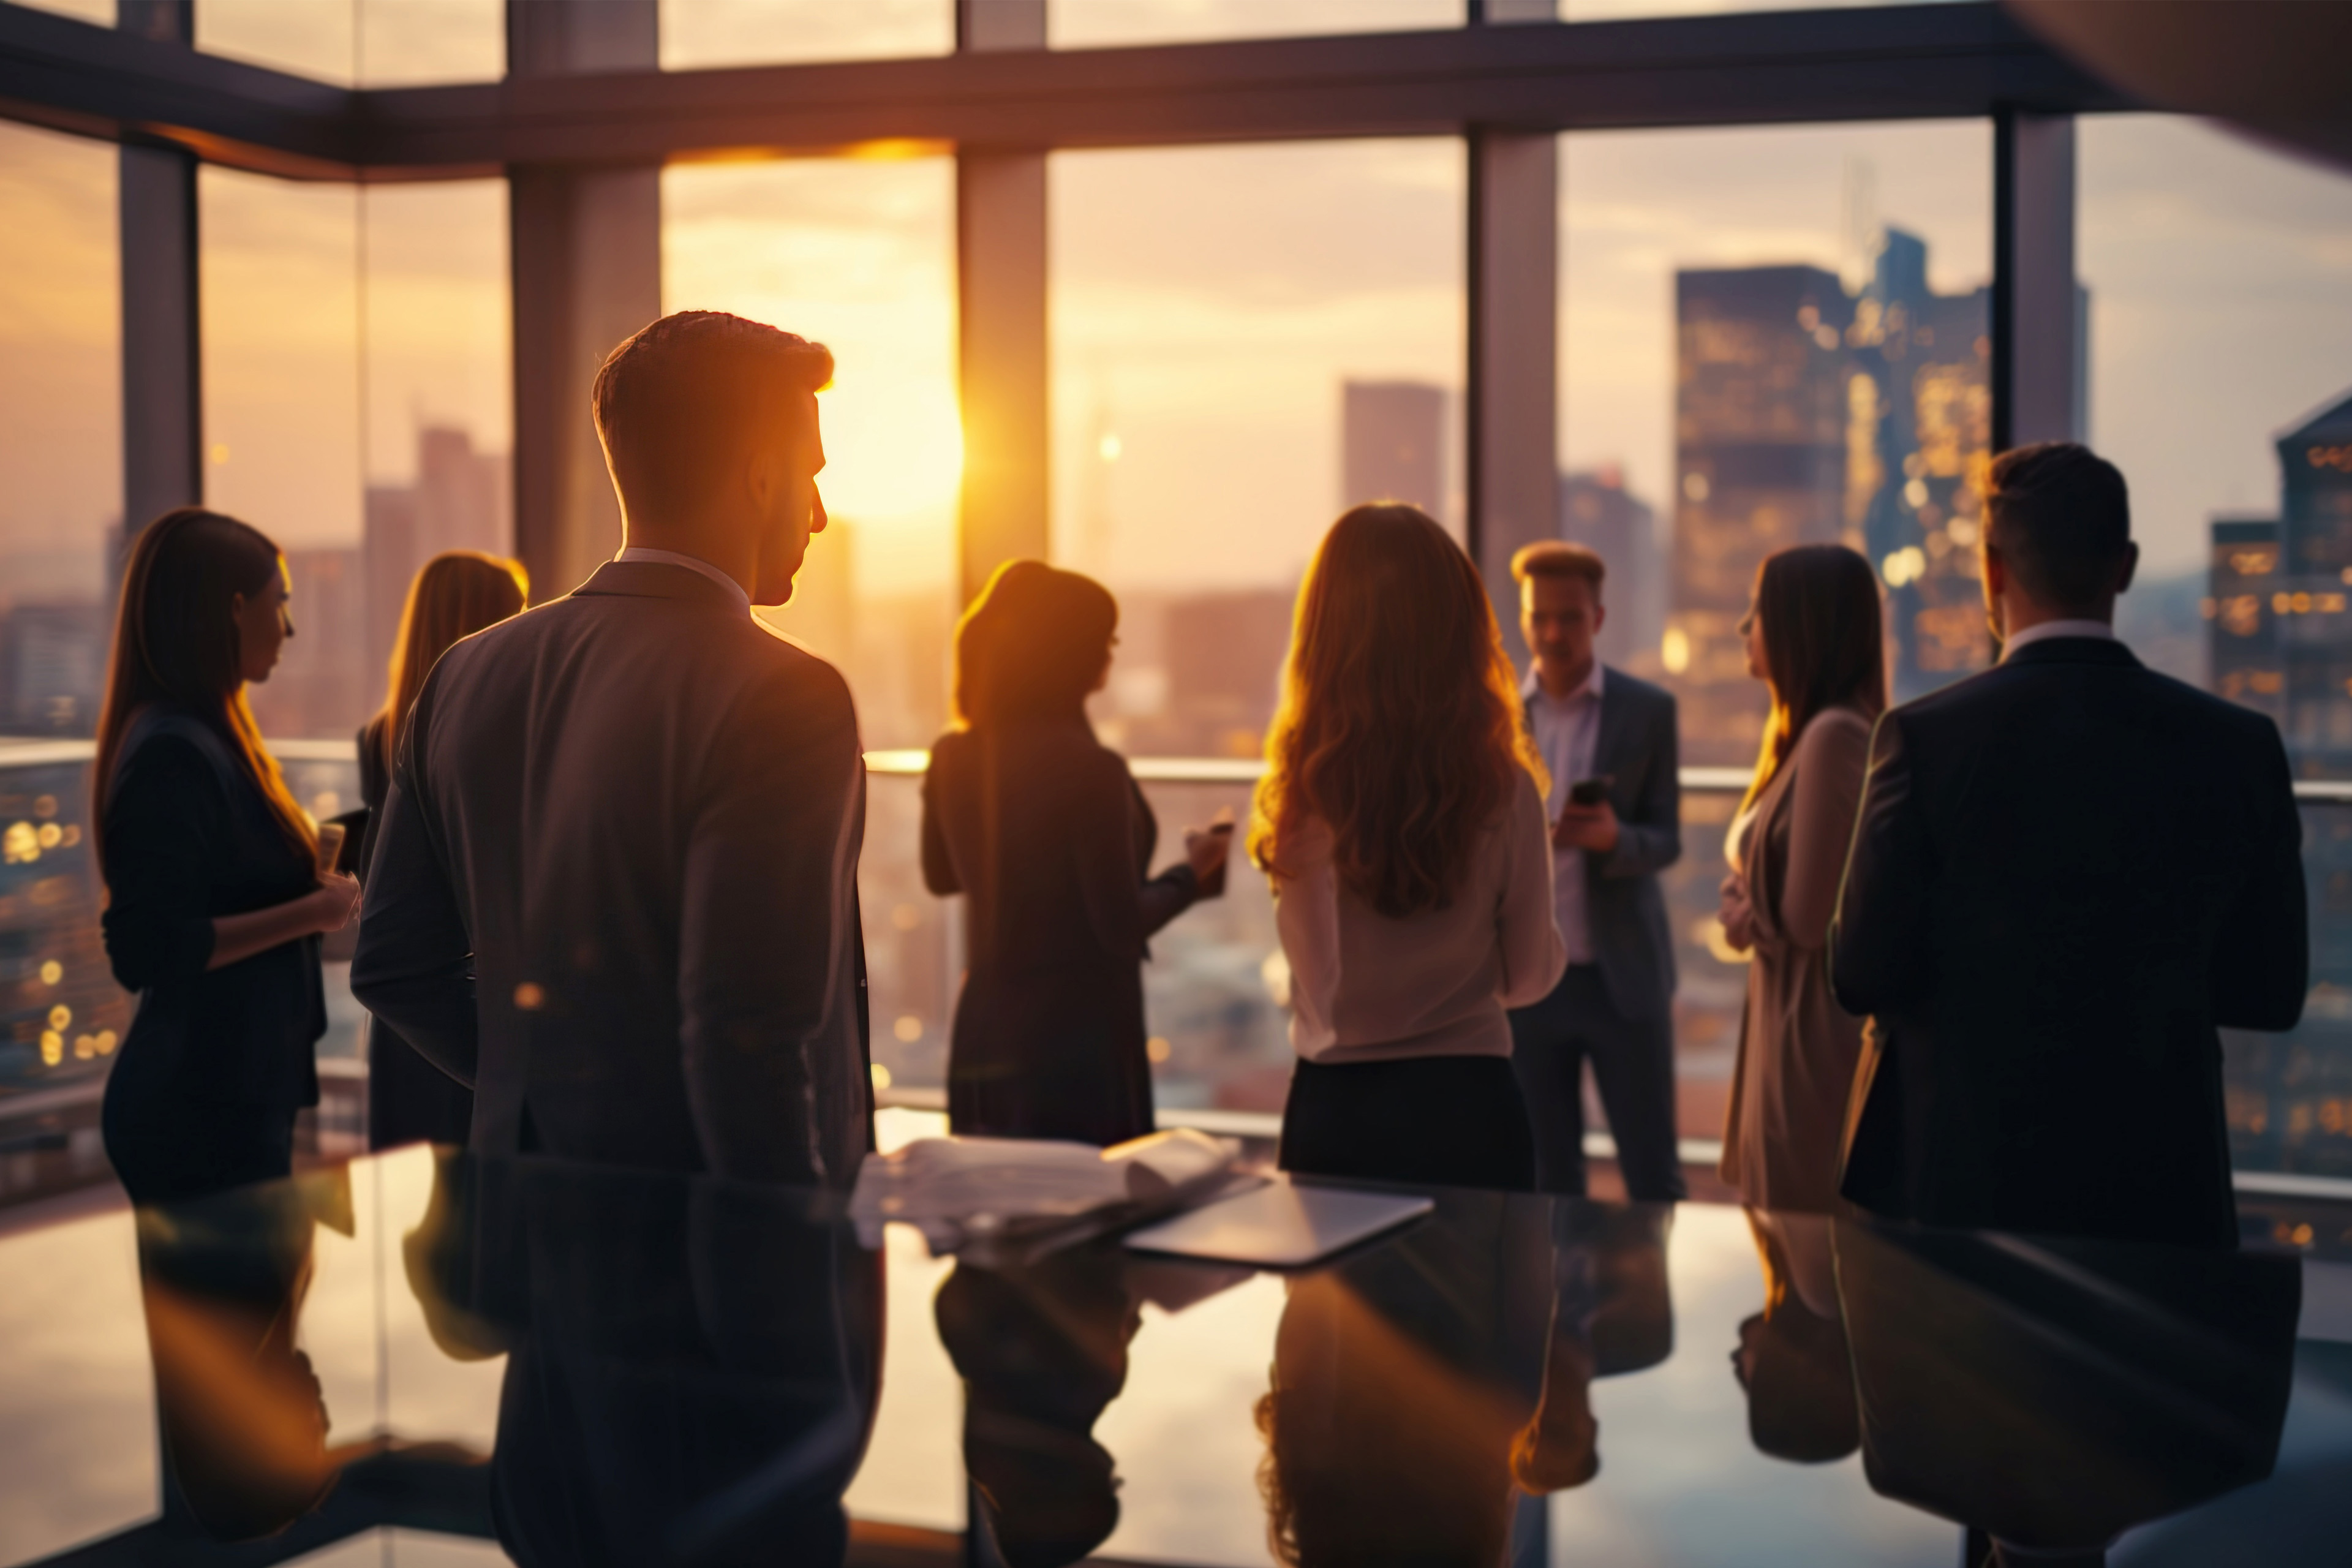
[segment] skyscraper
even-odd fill
[[[417,479],[410,486],[370,486],[365,494],[363,531],[367,663],[380,670],[388,658],[415,573],[436,553],[458,548],[504,555],[510,548],[509,463],[504,456],[477,451],[467,430],[429,426],[418,433]]]
[[[1940,296],[1927,285],[1926,245],[1914,235],[1890,227],[1881,237],[1874,271],[1845,335],[1855,367],[1849,387],[1850,436],[1849,499],[1859,505],[1863,546],[1886,584],[1894,700],[1905,701],[1987,665],[1991,653],[1976,557],[1990,456],[1990,290]]]
[[[1898,228],[1879,233],[1871,278],[1856,297],[1830,271],[1801,265],[1677,273],[1676,521],[1664,662],[1684,705],[1685,753],[1694,763],[1742,763],[1754,754],[1767,702],[1761,685],[1748,679],[1738,627],[1762,558],[1790,544],[1842,542],[1867,555],[1886,585],[1893,697],[1905,700],[1984,666],[1990,656],[1976,558],[1990,455],[1989,290],[1943,296],[1928,286],[1925,243]]]
[[[1365,382],[1350,380],[1343,383],[1341,508],[1376,500],[1410,502],[1441,520],[1444,517],[1444,444],[1445,394],[1439,386],[1410,382]]]
[[[2279,621],[2278,640],[2284,656],[2286,695],[2285,733],[2291,754],[2305,775],[2342,777],[2352,771],[2352,612],[2347,612],[2347,594],[2352,594],[2352,392],[2275,437],[2282,475],[2281,533],[2284,577],[2271,596]]]
[[[1760,686],[1748,676],[1738,622],[1745,614],[1758,566],[1767,554],[1793,544],[1838,541],[1860,520],[1847,505],[1850,363],[1843,342],[1854,309],[1836,275],[1817,267],[1793,266],[1682,270],[1676,274],[1677,376],[1672,585],[1661,649],[1664,668],[1681,701],[1683,758],[1693,764],[1736,764],[1751,760],[1759,744],[1767,701]]]
[[[2210,643],[2209,667],[2213,691],[2262,712],[2283,723],[2286,711],[2284,678],[2279,643],[2279,615],[2271,603],[2284,577],[2280,548],[2280,523],[2275,518],[2215,518],[2210,524],[2212,544],[2206,606]]]

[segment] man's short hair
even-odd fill
[[[1594,551],[1569,541],[1540,541],[1522,547],[1511,557],[1510,569],[1514,581],[1523,585],[1534,579],[1580,578],[1588,583],[1596,600],[1600,597],[1606,574],[1605,561]]]
[[[2121,471],[2078,443],[2048,442],[2011,449],[1993,459],[1986,504],[1990,540],[2027,595],[2054,610],[2094,607],[2110,593],[2116,572],[2130,542],[2128,492]]]
[[[768,325],[722,312],[694,310],[671,313],[645,327],[614,349],[596,374],[592,398],[593,416],[615,477],[623,488],[674,505],[691,506],[706,501],[762,440],[770,439],[792,394],[816,392],[833,378],[833,358],[826,347]]]

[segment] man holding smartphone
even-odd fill
[[[1529,1109],[1543,1188],[1557,1194],[1585,1193],[1581,1071],[1590,1060],[1630,1197],[1636,1201],[1678,1201],[1686,1192],[1678,1159],[1671,1009],[1675,973],[1659,873],[1680,858],[1677,715],[1671,693],[1600,664],[1593,641],[1604,622],[1602,559],[1584,546],[1550,540],[1522,548],[1511,561],[1521,598],[1520,627],[1534,661],[1523,689],[1532,736],[1549,771],[1556,914],[1570,962],[1558,987],[1544,1000],[1511,1015],[1515,1066]]]

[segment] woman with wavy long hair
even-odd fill
[[[1877,579],[1864,558],[1843,545],[1819,544],[1780,550],[1761,563],[1744,628],[1749,672],[1768,684],[1771,705],[1759,757],[1745,802],[1725,839],[1730,874],[1722,884],[1721,921],[1730,945],[1751,955],[1740,1041],[1720,1173],[1756,1208],[1781,1216],[1833,1213],[1843,1122],[1861,1050],[1862,1021],[1840,1009],[1829,980],[1827,945],[1866,772],[1873,725],[1886,703]]]
[[[1118,620],[1117,600],[1094,580],[1028,559],[1002,564],[962,618],[955,636],[953,692],[957,727],[936,741],[923,784],[922,868],[931,892],[965,895],[970,962],[956,1007],[948,1069],[950,1126],[957,1134],[1065,1139],[1107,1146],[1151,1132],[1155,1127],[1140,973],[1149,938],[1198,900],[1220,892],[1230,832],[1188,832],[1184,858],[1157,876],[1149,875],[1158,839],[1157,821],[1121,757],[1098,743],[1085,711],[1086,699],[1107,681]]]
[[[528,597],[528,577],[520,563],[469,550],[437,553],[419,571],[410,588],[390,659],[385,705],[358,731],[357,745],[362,799],[369,813],[355,863],[365,873],[376,821],[387,798],[403,722],[437,659],[454,644],[522,611]],[[473,1092],[432,1066],[380,1020],[371,1020],[369,1033],[369,1147],[379,1150],[417,1141],[463,1146],[469,1137]]]
[[[162,515],[138,537],[127,565],[92,776],[100,864],[110,893],[103,936],[116,980],[139,996],[139,1008],[107,1085],[102,1125],[109,1157],[135,1202],[162,1202],[287,1175],[297,1110],[318,1100],[313,1049],[325,1026],[319,938],[347,922],[359,890],[353,879],[319,868],[315,827],[289,793],[255,724],[244,688],[268,679],[292,628],[286,571],[278,549],[256,529],[226,515],[188,507]]]
[[[1566,955],[1554,919],[1544,778],[1487,594],[1475,565],[1436,522],[1410,505],[1358,506],[1338,520],[1318,548],[1299,590],[1280,707],[1268,737],[1268,769],[1258,788],[1249,849],[1276,887],[1278,931],[1290,972],[1291,1039],[1298,1054],[1285,1118],[1280,1163],[1295,1172],[1531,1191],[1537,1170],[1526,1106],[1509,1064],[1513,1040],[1505,1010],[1542,998],[1559,979]]]

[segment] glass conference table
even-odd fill
[[[2138,1563],[2346,1563],[2352,1552],[2352,1345],[2318,1336],[2313,1311],[2343,1280],[2289,1250],[2219,1255],[1784,1220],[1707,1204],[1668,1208],[1447,1191],[1431,1215],[1317,1268],[1286,1275],[1154,1258],[1102,1241],[1017,1261],[936,1258],[902,1226],[870,1251],[837,1202],[803,1192],[414,1149],[165,1210],[101,1212],[0,1236],[0,1563],[859,1563],[1933,1564],[1981,1561],[1991,1542]],[[937,1118],[885,1112],[890,1139],[935,1131]]]

